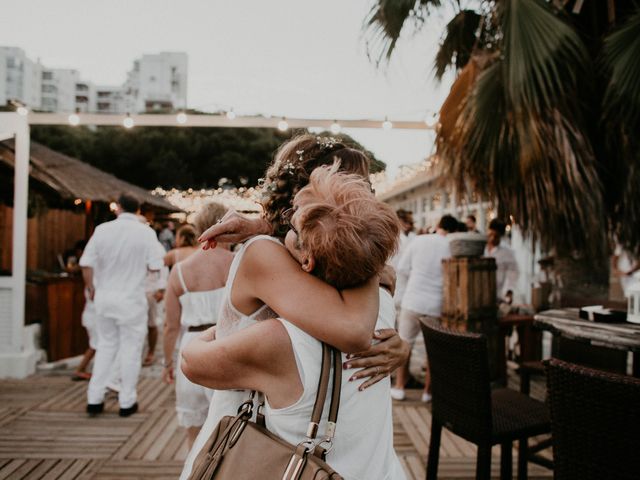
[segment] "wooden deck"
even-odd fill
[[[70,382],[69,371],[40,373],[25,380],[0,380],[0,479],[103,479],[177,479],[187,452],[185,431],[177,425],[174,407],[175,396],[172,389],[161,382],[157,366],[144,370],[139,386],[140,412],[128,418],[119,418],[115,394],[110,394],[107,399],[105,413],[95,418],[90,418],[84,413],[87,382]],[[429,407],[418,401],[420,391],[409,391],[409,399],[394,403],[394,441],[398,455],[410,479],[424,479],[431,418]],[[445,479],[474,479],[476,450],[473,445],[445,431],[442,437],[439,477]],[[549,470],[529,464],[530,478],[551,478],[552,474]],[[497,479],[499,468],[499,447],[494,449],[493,474]],[[541,385],[534,385],[534,396],[542,394]]]

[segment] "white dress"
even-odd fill
[[[184,293],[179,298],[181,306],[181,337],[178,358],[181,358],[182,350],[193,338],[201,333],[196,331],[192,332],[188,331],[188,327],[193,327],[210,324],[215,325],[223,296],[224,288],[220,288],[212,290],[191,292],[187,287],[183,277],[181,263],[177,263],[175,267]],[[199,427],[204,424],[213,393],[211,389],[192,383],[186,378],[181,369],[175,369],[176,382],[176,408],[179,425],[183,427]]]
[[[216,337],[221,338],[229,335],[253,324],[258,321],[278,317],[275,312],[265,305],[249,316],[245,315],[238,311],[232,303],[230,298],[235,276],[243,255],[246,250],[253,242],[261,239],[275,242],[281,245],[280,241],[268,236],[257,236],[246,242],[242,248],[236,255],[231,265],[223,299],[216,332]],[[200,451],[222,417],[236,415],[238,408],[249,396],[249,392],[244,390],[227,391],[215,390],[207,418],[196,439],[186,459],[180,478],[186,480],[191,473],[194,459]],[[376,328],[393,328],[395,321],[395,309],[391,295],[384,289],[380,289],[380,305]],[[391,381],[387,380],[378,383],[385,390],[386,400],[390,408],[391,402],[389,390]],[[391,462],[391,476],[380,478],[399,479],[405,479],[400,466],[400,474],[396,474],[395,462]],[[303,422],[303,435],[306,430],[310,416],[310,413]],[[355,387],[362,382],[350,382]],[[317,376],[314,381],[317,389]],[[336,469],[340,474],[344,473]]]
[[[326,460],[335,470],[347,480],[400,480],[406,478],[393,446],[393,424],[389,377],[363,391],[358,391],[360,381],[350,382],[349,379],[353,372],[349,370],[343,370],[340,406],[333,448],[328,454]],[[315,401],[321,367],[322,349],[321,343],[317,340],[287,321],[281,320],[290,337],[301,381],[303,385],[303,394],[295,403],[285,408],[275,409],[271,408],[267,401],[265,405],[265,417],[267,429],[295,446],[304,439]],[[317,437],[321,438],[325,431],[331,392],[330,387]],[[379,321],[375,328],[393,328],[393,323],[384,323]],[[393,306],[393,300],[387,292],[384,301]],[[341,361],[346,362],[344,354]]]

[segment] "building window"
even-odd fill
[[[53,72],[48,71],[44,71],[43,73],[42,71],[42,79],[45,80],[52,80],[53,78]]]

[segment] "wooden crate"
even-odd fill
[[[496,284],[496,266],[495,259],[487,257],[458,257],[443,260],[443,295],[442,316],[447,319],[458,320],[471,320],[495,317],[497,305]]]

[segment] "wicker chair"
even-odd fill
[[[555,471],[555,479],[640,479],[640,379],[628,376],[596,370],[555,359],[547,361],[548,397],[551,412]]]
[[[478,446],[476,479],[490,479],[491,446],[501,444],[501,478],[510,479],[512,474],[512,442],[519,439],[518,478],[527,477],[528,437],[550,432],[549,414],[545,404],[513,390],[502,388],[491,391],[490,386],[487,339],[481,334],[453,332],[435,324],[423,325],[432,381],[432,422],[427,471],[427,479],[437,479],[441,431],[443,426],[456,434]]]

